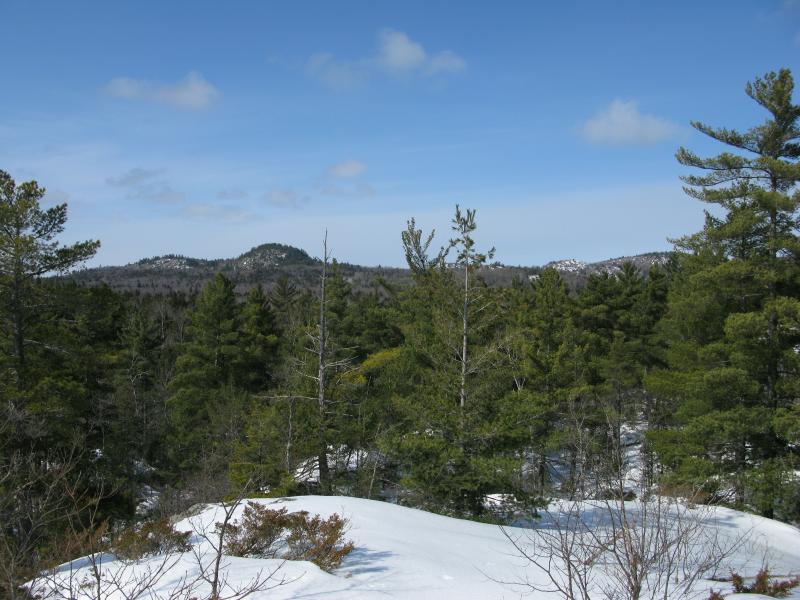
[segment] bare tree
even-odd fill
[[[331,259],[331,254],[328,248],[326,230],[323,242],[322,270],[320,280],[319,315],[315,330],[306,332],[309,343],[305,348],[306,353],[313,357],[316,367],[314,375],[308,373],[308,366],[303,359],[299,359],[296,371],[314,382],[316,393],[314,397],[295,394],[280,396],[270,396],[274,399],[285,399],[289,401],[289,409],[293,410],[293,402],[298,399],[316,401],[317,407],[317,464],[319,475],[320,492],[324,495],[330,495],[332,491],[332,480],[328,454],[329,422],[331,399],[329,393],[329,384],[332,374],[347,368],[352,362],[349,357],[337,358],[335,349],[331,343],[328,323],[327,292],[328,267]],[[291,436],[287,440],[286,454],[287,468],[291,449]],[[292,414],[290,411],[290,428]]]
[[[69,450],[42,455],[17,451],[5,456],[0,455],[0,591],[11,600],[20,600],[28,596],[21,586],[40,571],[63,558],[62,548],[53,542],[55,534],[69,519],[73,518],[88,498],[79,495],[77,480],[79,456],[76,444]],[[70,499],[80,497],[80,504],[76,507]]]
[[[712,506],[697,507],[679,498],[649,493],[637,501],[626,501],[626,482],[629,469],[619,448],[609,460],[616,473],[609,487],[602,491],[606,499],[558,501],[544,513],[543,522],[520,535],[508,527],[503,530],[518,554],[545,576],[545,584],[531,577],[516,583],[532,590],[553,592],[568,600],[589,600],[594,597],[609,600],[666,600],[670,597],[690,598],[693,594],[695,585],[701,578],[716,578],[721,565],[748,541],[751,532],[741,532],[730,537],[722,534],[716,524]]]
[[[534,591],[557,594],[568,600],[590,600],[595,580],[597,576],[596,566],[600,553],[590,542],[587,536],[587,529],[591,524],[584,520],[580,504],[572,500],[559,511],[544,511],[547,524],[519,535],[514,528],[501,528],[507,539],[511,542],[517,554],[523,558],[532,566],[546,575],[547,581],[541,582],[528,576],[524,580],[506,583]]]

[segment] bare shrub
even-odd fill
[[[234,584],[229,579],[229,572],[224,561],[226,542],[230,537],[231,528],[235,526],[233,516],[241,504],[251,485],[249,481],[234,499],[221,502],[222,521],[215,523],[212,530],[195,519],[189,519],[199,537],[207,544],[194,546],[192,550],[194,560],[198,568],[198,575],[190,591],[200,584],[208,585],[211,591],[203,600],[241,600],[255,593],[263,592],[293,582],[277,575],[283,566],[283,562],[272,569],[262,569],[248,581]],[[191,600],[192,596],[187,596]]]
[[[746,541],[746,533],[729,539],[722,537],[712,523],[710,509],[690,509],[678,500],[656,495],[635,504],[622,501],[602,501],[570,502],[553,511],[546,512],[544,524],[515,537],[509,529],[503,529],[519,555],[546,574],[548,583],[541,585],[528,580],[515,582],[532,590],[555,593],[568,600],[588,600],[594,597],[618,600],[665,599],[671,595],[690,597],[695,582],[704,577],[714,578],[725,560]]]
[[[292,525],[293,519],[285,508],[278,510],[272,510],[253,502],[248,502],[241,519],[238,523],[229,524],[224,543],[226,554],[243,557],[250,556],[268,558],[275,558],[280,549],[280,542],[284,537],[284,532]]]
[[[292,560],[309,560],[324,570],[330,572],[337,568],[345,557],[354,549],[354,544],[350,541],[344,541],[344,537],[348,527],[349,521],[335,513],[325,520],[319,515],[310,518],[307,512],[300,512],[293,515],[291,527],[287,540],[289,549],[288,558]]]
[[[239,522],[217,523],[217,532],[224,530],[222,541],[226,554],[235,556],[269,558],[282,557],[289,560],[301,560],[313,562],[322,569],[329,572],[339,567],[342,561],[354,548],[354,543],[344,540],[349,521],[335,513],[325,520],[319,515],[311,516],[305,511],[290,513],[284,508],[273,510],[249,501]]]
[[[75,526],[66,542],[73,556],[79,555],[83,557],[43,572],[29,587],[33,595],[51,600],[104,600],[113,596],[124,600],[242,600],[248,596],[266,591],[290,582],[285,578],[277,576],[284,563],[259,571],[247,580],[231,581],[224,555],[224,541],[232,522],[232,516],[242,501],[241,497],[221,503],[223,519],[212,527],[196,520],[192,523],[201,544],[189,545],[190,535],[175,531],[171,524],[162,520],[145,527],[134,528],[123,535],[122,555],[109,553],[116,545],[109,535],[107,523],[96,520],[97,503],[93,504],[83,523]],[[167,586],[162,585],[165,576],[177,566],[187,548],[191,551],[189,558],[194,568],[185,571],[182,577]],[[121,548],[117,540],[116,553]]]
[[[788,597],[792,590],[800,585],[800,577],[779,581],[770,581],[770,576],[769,569],[763,568],[757,574],[754,581],[751,585],[746,585],[742,576],[734,572],[730,576],[735,593],[754,594],[758,594],[778,598],[783,598]]]
[[[136,560],[151,556],[185,552],[191,549],[189,541],[191,533],[177,531],[167,519],[160,519],[127,528],[117,535],[111,546],[113,552],[117,557],[127,560]]]

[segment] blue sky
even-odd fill
[[[233,257],[262,242],[285,242],[318,254],[325,228],[338,259],[364,264],[402,265],[399,233],[412,215],[424,229],[436,228],[443,242],[455,203],[477,209],[479,243],[497,246],[497,259],[510,264],[539,264],[566,257],[593,260],[671,247],[667,240],[700,228],[703,206],[683,195],[674,153],[680,144],[706,154],[722,150],[688,127],[690,119],[744,129],[761,122],[767,115],[742,92],[746,81],[785,66],[800,74],[800,1],[740,0],[697,2],[296,2],[33,2],[4,0],[0,5],[3,34],[0,38],[0,166],[19,181],[35,179],[48,188],[48,203],[67,201],[71,214],[64,240],[99,238],[103,244],[92,264],[119,264],[167,252],[206,257]]]

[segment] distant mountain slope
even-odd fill
[[[148,258],[123,266],[106,266],[80,270],[69,275],[70,279],[90,285],[106,284],[119,291],[139,291],[143,293],[156,293],[170,290],[197,291],[219,271],[235,282],[239,291],[244,291],[259,283],[269,288],[283,275],[299,287],[316,286],[322,263],[304,250],[282,244],[268,243],[253,248],[237,257],[229,259],[201,259],[177,255],[167,255]],[[582,286],[589,274],[603,272],[616,273],[626,261],[632,262],[645,274],[654,264],[666,264],[669,253],[658,252],[588,263],[572,259],[551,262],[544,266],[558,269],[570,286]],[[343,274],[358,290],[373,286],[377,277],[394,284],[409,282],[411,278],[408,269],[376,266],[364,266],[338,263]],[[485,268],[482,274],[490,285],[509,285],[515,277],[525,280],[533,278],[543,267],[506,266],[498,263]]]

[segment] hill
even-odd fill
[[[237,257],[228,259],[202,259],[176,255],[167,255],[148,258],[123,266],[104,266],[76,271],[68,276],[71,280],[90,285],[106,284],[118,291],[137,291],[143,293],[158,293],[172,290],[196,292],[219,271],[236,283],[238,291],[243,292],[258,283],[268,288],[275,284],[280,277],[286,277],[294,284],[303,288],[316,286],[321,268],[321,261],[303,250],[288,245],[268,243],[253,248]],[[654,264],[665,265],[669,259],[669,253],[655,252],[588,263],[572,259],[551,262],[544,266],[512,266],[495,263],[484,268],[482,275],[490,285],[508,286],[516,278],[524,280],[534,278],[543,267],[552,267],[559,271],[570,286],[580,287],[591,273],[617,273],[626,261],[632,262],[645,274]],[[411,279],[409,269],[378,266],[364,266],[347,263],[338,263],[345,278],[357,289],[371,288],[379,278],[393,284],[407,283]]]
[[[255,501],[275,510],[284,507],[292,512],[305,511],[325,517],[337,512],[351,522],[346,536],[356,546],[337,570],[327,574],[309,562],[224,556],[221,562],[222,574],[231,590],[243,586],[260,572],[268,573],[278,568],[272,582],[286,581],[286,585],[250,596],[256,600],[262,598],[395,599],[452,599],[465,600],[519,598],[521,593],[532,599],[554,598],[556,594],[534,591],[518,583],[526,581],[540,588],[549,585],[546,572],[524,561],[499,526],[451,518],[384,502],[346,497],[309,496]],[[710,536],[700,535],[691,540],[689,553],[697,553],[706,539],[728,547],[726,540],[749,534],[748,543],[731,552],[719,569],[722,576],[729,576],[728,568],[754,575],[767,555],[774,574],[796,573],[800,568],[800,532],[792,526],[724,508],[677,508],[682,519],[694,519]],[[199,574],[197,556],[205,566],[213,564],[214,550],[197,532],[210,532],[223,518],[221,508],[211,505],[196,516],[176,523],[177,529],[196,533],[190,539],[196,551],[176,555],[154,589],[155,597],[166,598],[173,587]],[[119,579],[135,582],[156,569],[164,560],[154,556],[131,565],[106,554],[101,567],[110,575],[120,573]],[[56,570],[62,580],[79,582],[88,574],[88,560],[79,559]],[[601,587],[614,580],[614,563],[599,562],[593,585]],[[729,583],[700,579],[692,586],[698,597],[708,597],[708,587],[728,591]],[[607,524],[589,513],[605,509],[587,503],[583,509],[593,530],[600,533]],[[512,527],[505,529],[515,539],[528,539],[525,528]],[[544,518],[532,526],[546,529],[555,526],[555,521]],[[626,510],[637,514],[640,504],[626,502]],[[674,590],[667,597],[675,600],[682,595]],[[194,593],[207,591],[207,585],[202,583]],[[554,508],[550,519],[556,519],[558,509]],[[604,597],[595,587],[596,597]]]

